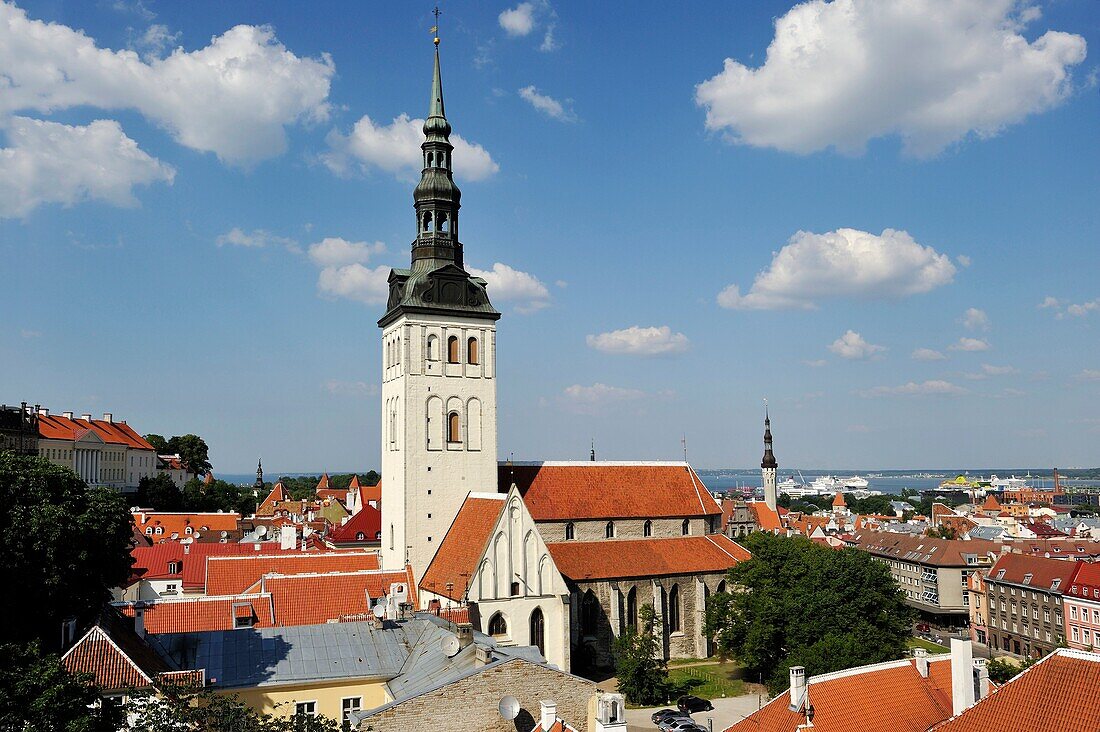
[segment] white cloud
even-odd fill
[[[1100,310],[1100,299],[1096,299],[1091,301],[1075,304],[1068,304],[1064,312],[1068,315],[1076,317],[1083,317],[1094,311]]]
[[[1084,369],[1076,375],[1078,379],[1089,381],[1100,381],[1100,369]]]
[[[757,275],[749,292],[742,296],[738,285],[729,285],[717,296],[721,307],[735,309],[816,308],[818,300],[846,296],[870,298],[896,298],[926,292],[951,282],[956,271],[948,256],[936,252],[932,247],[919,245],[906,231],[886,229],[879,235],[852,229],[844,228],[822,234],[800,231],[774,256],[769,269]]]
[[[498,17],[498,22],[508,35],[514,37],[521,37],[529,35],[535,29],[535,2],[522,2],[514,8],[503,10]]]
[[[0,118],[25,109],[45,113],[81,106],[108,109],[133,109],[168,131],[179,143],[195,150],[213,152],[226,163],[249,165],[282,153],[286,148],[286,126],[324,120],[329,114],[328,96],[334,65],[326,54],[317,59],[298,57],[277,40],[272,27],[239,25],[213,38],[208,46],[188,53],[178,48],[167,57],[142,60],[135,51],[102,49],[84,33],[60,24],[29,19],[25,11],[9,3],[0,3],[0,78],[4,79],[4,92],[0,97]]]
[[[631,326],[629,328],[587,336],[585,341],[589,347],[605,353],[650,356],[683,352],[689,348],[689,339],[683,333],[672,333],[670,326],[650,327]]]
[[[1052,296],[1047,296],[1037,307],[1041,309],[1058,308],[1061,306],[1061,301],[1056,298]]]
[[[339,237],[328,237],[310,246],[308,250],[309,257],[314,263],[323,268],[332,267],[338,267],[355,263],[364,264],[368,262],[372,255],[385,252],[385,246],[381,241],[370,244],[366,242],[352,242]]]
[[[331,297],[341,297],[373,305],[386,303],[388,293],[388,278],[391,267],[381,266],[371,269],[360,263],[354,263],[341,266],[326,267],[320,271],[318,279],[318,290],[324,295]]]
[[[803,154],[832,147],[844,153],[859,154],[871,138],[899,135],[908,154],[928,157],[971,134],[985,139],[1031,115],[1057,106],[1072,93],[1070,70],[1086,58],[1086,42],[1082,36],[1049,30],[1030,43],[1021,33],[1039,15],[1022,0],[910,0],[901,3],[878,0],[811,0],[797,5],[777,20],[764,65],[753,69],[727,57],[722,72],[696,87],[696,102],[707,109],[706,127],[723,131],[733,142]]]
[[[803,363],[807,366],[814,368],[818,368],[823,367],[827,365],[827,359],[816,359],[814,360],[804,360]]]
[[[378,394],[380,390],[377,384],[360,381],[351,381],[329,380],[322,385],[323,389],[329,393],[336,396],[355,397],[365,397],[374,396]]]
[[[922,382],[909,382],[905,384],[891,387],[883,386],[878,386],[871,389],[859,392],[864,397],[905,396],[952,396],[964,394],[968,390],[943,380],[930,380]]]
[[[961,254],[956,256],[956,260],[961,267],[967,268],[971,266],[972,262],[972,258],[966,255]]]
[[[968,352],[977,352],[986,351],[991,348],[990,344],[985,340],[966,337],[961,337],[957,343],[949,346],[949,350]]]
[[[549,96],[539,93],[534,85],[530,85],[518,91],[519,96],[530,104],[537,110],[554,119],[565,122],[575,122],[577,118],[572,109],[568,109],[559,101]]]
[[[135,186],[161,182],[171,184],[176,173],[173,168],[142,151],[135,141],[126,136],[118,123],[112,120],[96,120],[85,126],[72,126],[54,122],[18,117],[10,118],[6,131],[10,147],[0,148],[0,218],[23,217],[40,205],[54,203],[69,206],[83,201],[96,200],[123,207],[138,205],[132,191]]]
[[[546,53],[556,51],[560,46],[555,37],[555,33],[556,25],[552,23],[548,25],[543,37],[543,40],[539,47],[539,51]]]
[[[132,39],[131,44],[136,50],[143,51],[143,58],[148,61],[162,57],[167,49],[177,43],[182,34],[181,32],[172,33],[166,25],[154,24],[146,28],[144,32]]]
[[[492,270],[482,270],[467,266],[467,271],[473,275],[485,279],[487,283],[487,292],[491,302],[514,302],[517,313],[531,313],[550,305],[550,293],[546,286],[535,276],[498,262],[493,264]]]
[[[256,229],[247,233],[238,227],[234,227],[230,231],[218,236],[215,241],[218,246],[230,245],[251,248],[262,248],[273,244],[285,246],[289,248],[297,248],[297,243],[292,239],[276,235],[262,229]]]
[[[983,373],[990,376],[1009,375],[1018,373],[1018,370],[1014,367],[1007,365],[997,366],[999,365],[982,364],[981,368]]]
[[[29,340],[32,339],[40,338],[42,335],[41,331],[34,330],[28,329],[21,329],[20,334],[21,338]]]
[[[597,382],[588,387],[577,384],[568,387],[562,392],[561,400],[564,406],[571,411],[586,414],[596,414],[616,405],[638,401],[646,397],[646,392],[634,389],[612,386]]]
[[[943,360],[947,358],[942,352],[933,349],[925,348],[918,348],[913,351],[911,355],[911,359],[922,361],[934,361]]]
[[[854,360],[861,360],[871,358],[887,350],[885,347],[868,343],[859,333],[849,330],[827,347],[831,352],[845,359]]]
[[[989,330],[990,324],[990,320],[987,314],[983,310],[973,307],[966,310],[961,320],[964,327],[969,330],[981,330],[985,331]]]
[[[388,125],[375,124],[366,114],[359,120],[347,136],[333,129],[326,138],[330,150],[320,158],[335,173],[346,176],[355,166],[365,173],[375,168],[393,174],[402,179],[411,179],[423,169],[421,146],[424,140],[423,119],[411,119],[405,114],[401,114]],[[499,166],[483,146],[468,142],[459,134],[451,134],[450,140],[454,147],[453,168],[455,175],[462,179],[473,181],[483,180],[498,172]]]

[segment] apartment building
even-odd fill
[[[985,578],[986,598],[988,609],[987,632],[991,649],[1021,656],[1039,658],[1057,648],[1065,640],[1066,632],[1063,604],[1063,595],[1078,566],[1075,562],[1011,553],[1001,556]]]
[[[141,478],[155,476],[159,471],[156,451],[142,436],[124,421],[116,421],[111,413],[104,413],[103,419],[92,419],[91,414],[84,414],[77,418],[72,411],[52,416],[48,409],[40,408],[37,417],[38,432],[37,455],[76,472],[87,484],[110,486],[125,492],[136,491]]]

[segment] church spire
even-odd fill
[[[764,444],[765,450],[761,465],[762,468],[778,468],[776,459],[773,453],[773,440],[770,428],[770,417],[768,413],[768,409],[765,402],[765,421]]]

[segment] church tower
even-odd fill
[[[764,453],[761,465],[765,503],[773,511],[777,509],[777,472],[778,464],[773,453],[773,441],[770,426],[770,417],[766,406],[764,440]]]
[[[495,325],[500,316],[487,297],[485,280],[472,276],[464,269],[463,246],[459,239],[460,192],[452,177],[451,127],[445,115],[437,37],[429,112],[424,127],[422,176],[413,194],[416,225],[410,268],[390,271],[387,311],[377,323],[382,330],[382,555],[385,568],[395,568],[411,562],[418,580],[422,577],[468,492],[497,492],[497,465]]]

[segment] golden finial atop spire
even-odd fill
[[[438,48],[440,41],[438,33],[438,19],[441,12],[437,5],[432,12],[435,17],[436,24],[431,28],[431,32],[436,35],[434,35],[434,45]]]

